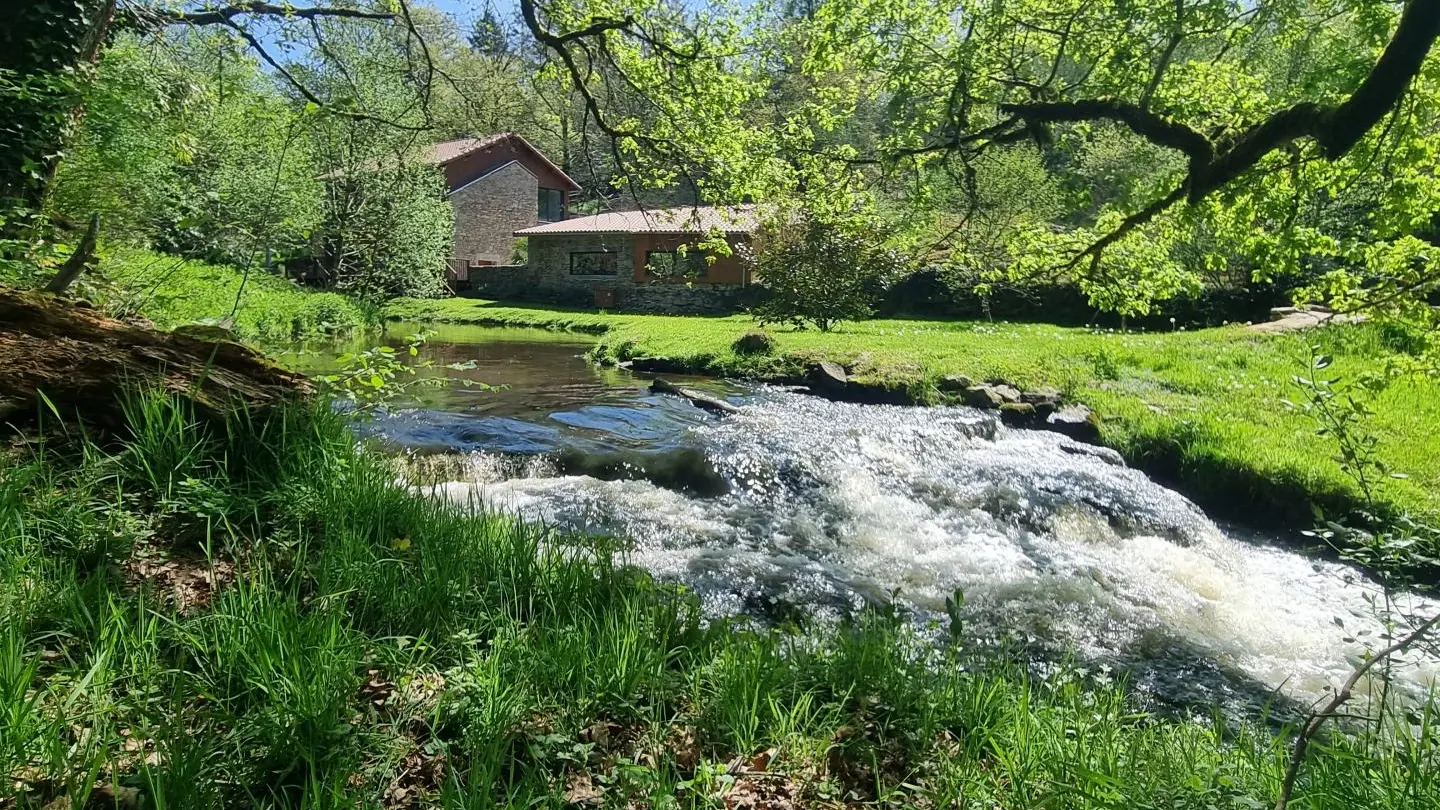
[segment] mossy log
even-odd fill
[[[234,342],[160,331],[105,317],[87,305],[43,293],[26,292],[0,287],[0,423],[23,424],[54,408],[64,419],[76,418],[97,426],[118,425],[123,393],[140,388],[157,387],[188,397],[203,416],[214,416],[233,408],[257,409],[308,394],[312,389],[305,377],[279,368],[251,349]]]

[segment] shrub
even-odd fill
[[[769,297],[755,305],[752,311],[761,323],[778,323],[813,326],[827,332],[841,321],[870,318],[886,289],[902,275],[900,254],[885,245],[885,235],[877,235],[873,223],[860,220],[831,220],[808,214],[767,228],[757,237],[758,251],[745,256],[758,282],[770,291]]]
[[[731,347],[735,354],[743,356],[768,356],[773,355],[777,347],[777,343],[774,337],[764,331],[752,330],[740,336],[733,342]]]

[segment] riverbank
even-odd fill
[[[696,373],[769,380],[793,379],[819,360],[835,361],[861,382],[893,389],[918,402],[944,402],[943,377],[960,374],[975,380],[1003,379],[1023,388],[1056,388],[1068,400],[1087,404],[1100,418],[1101,439],[1135,466],[1182,490],[1211,512],[1255,524],[1291,528],[1312,524],[1316,508],[1331,516],[1352,515],[1365,504],[1359,489],[1334,459],[1335,451],[1316,434],[1317,424],[1290,404],[1304,399],[1293,378],[1304,375],[1312,344],[1334,359],[1328,375],[1350,381],[1399,355],[1405,339],[1375,325],[1353,325],[1285,335],[1262,335],[1236,327],[1188,332],[1128,334],[1036,325],[880,320],[849,324],[831,333],[771,328],[776,347],[770,354],[737,354],[732,343],[756,325],[748,317],[702,318],[572,312],[467,299],[399,300],[385,307],[385,318],[571,331],[597,336],[596,357],[614,360],[659,356]],[[1373,488],[1378,510],[1388,514],[1440,515],[1440,411],[1440,383],[1424,378],[1396,382],[1374,397],[1375,416],[1368,426],[1376,437],[1376,454],[1397,477],[1382,477]]]
[[[702,622],[693,597],[623,565],[623,549],[417,495],[398,482],[391,460],[358,448],[342,418],[324,406],[201,425],[176,401],[154,396],[133,401],[117,439],[99,447],[76,434],[11,452],[0,486],[0,601],[11,620],[0,632],[0,688],[6,707],[0,803],[77,807],[118,797],[125,806],[383,808],[526,806],[764,807],[1182,807],[1271,805],[1284,772],[1287,741],[1257,726],[1154,715],[1105,676],[1063,667],[1040,678],[1015,665],[969,658],[964,627],[952,623],[949,644],[917,639],[906,617],[868,611],[839,626],[762,630]],[[1364,730],[1313,749],[1295,803],[1310,808],[1430,808],[1436,795],[1433,732],[1400,746]]]
[[[241,339],[261,344],[280,345],[298,338],[312,338],[366,329],[379,323],[377,311],[346,295],[311,290],[262,270],[247,275],[235,268],[138,249],[122,248],[106,253],[86,292],[110,315],[143,317],[163,330],[193,324],[213,325],[228,321],[229,331]]]

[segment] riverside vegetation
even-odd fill
[[[837,625],[754,630],[726,622],[704,623],[691,596],[623,565],[623,541],[578,537],[418,495],[397,478],[392,462],[357,445],[340,416],[320,404],[202,423],[176,398],[136,394],[117,438],[101,443],[74,425],[50,424],[43,440],[9,450],[0,490],[0,601],[9,620],[0,634],[0,764],[6,801],[22,805],[191,807],[758,807],[1246,808],[1269,805],[1279,789],[1288,753],[1286,738],[1258,725],[1154,714],[1101,674],[1066,666],[1041,674],[967,658],[964,628],[951,622],[948,644],[920,638],[906,617],[884,610],[861,613]],[[1440,793],[1435,705],[1322,738],[1311,750],[1292,807],[1433,808]]]
[[[771,202],[779,225],[801,213],[857,239],[863,255],[900,253],[964,292],[1057,280],[1079,287],[1094,307],[1136,317],[1181,294],[1270,284],[1299,298],[1434,325],[1437,251],[1440,5],[1429,1],[928,3],[838,0],[697,6],[650,0],[518,0],[524,38],[487,13],[466,37],[445,14],[416,2],[289,4],[37,0],[0,5],[0,274],[21,279],[83,269],[94,245],[113,251],[96,285],[73,287],[112,312],[273,343],[364,326],[374,312],[258,273],[260,265],[291,266],[365,300],[440,293],[454,226],[427,146],[458,135],[516,129],[588,174],[584,205]],[[692,597],[624,566],[623,538],[582,538],[423,497],[323,404],[200,419],[185,402],[137,390],[107,434],[40,409],[41,429],[12,437],[0,473],[0,806],[63,807],[840,807],[1431,808],[1440,804],[1435,702],[1362,720],[1332,719],[1306,748],[1258,718],[1231,723],[1160,714],[1101,675],[1066,667],[1040,673],[968,655],[956,594],[938,645],[892,608],[861,613],[835,625],[761,629],[701,621]],[[1236,329],[1172,335],[1113,335],[1039,327],[873,321],[817,335],[775,330],[773,351],[732,348],[749,322],[591,315],[403,301],[390,314],[577,329],[598,335],[597,360],[664,355],[692,369],[774,379],[824,358],[929,402],[946,373],[1053,386],[1104,415],[1104,440],[1207,503],[1294,526],[1364,507],[1384,526],[1435,514],[1435,379],[1408,370],[1425,334],[1379,325],[1294,339],[1252,337]],[[1385,569],[1434,558],[1434,542],[1395,532]],[[809,261],[792,290],[828,290],[825,261]],[[803,317],[825,326],[871,311],[864,301]],[[845,288],[868,297],[890,275],[888,260]],[[1341,409],[1350,392],[1374,405],[1360,433]],[[1317,411],[1348,454],[1342,466],[1314,430]],[[1292,385],[1299,369],[1323,370],[1324,384]],[[165,249],[188,261],[124,252],[121,246]],[[1290,794],[1290,750],[1306,755]]]
[[[22,806],[276,807],[964,807],[1256,807],[1271,803],[1284,777],[1290,738],[1261,719],[1196,718],[1153,709],[1105,672],[1071,666],[1040,670],[970,651],[957,613],[932,636],[895,609],[871,609],[830,624],[755,629],[738,622],[702,622],[694,597],[625,565],[625,539],[577,536],[422,496],[390,458],[356,443],[343,418],[321,403],[206,422],[175,397],[135,392],[119,429],[106,437],[52,419],[32,441],[8,448],[0,483],[0,609],[9,617],[0,646],[0,754],[6,800]],[[1375,724],[1345,726],[1310,747],[1292,807],[1428,808],[1437,806],[1437,705],[1429,703]],[[744,322],[685,319],[732,341]],[[604,324],[609,316],[536,312],[532,316]],[[177,275],[165,284],[211,283],[205,274]],[[777,351],[804,335],[780,332]]]

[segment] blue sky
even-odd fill
[[[487,0],[420,0],[421,4],[433,6],[456,18],[464,27],[468,28],[468,24],[482,14],[487,4]],[[514,15],[518,7],[516,0],[493,0],[488,4],[493,6],[502,19],[508,19]]]

